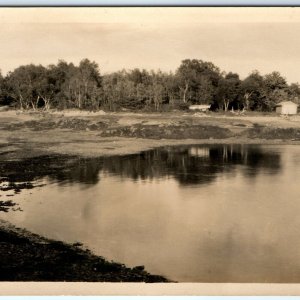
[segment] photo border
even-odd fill
[[[66,300],[73,300],[75,296],[84,296],[85,300],[94,300],[96,295],[102,300],[110,300],[113,298],[108,296],[121,296],[125,300],[133,298],[127,296],[138,296],[133,299],[143,299],[143,296],[156,296],[146,298],[150,300],[166,299],[166,296],[174,295],[179,296],[178,299],[191,299],[191,297],[186,298],[180,296],[197,296],[193,299],[224,300],[224,296],[237,296],[236,300],[245,299],[248,295],[257,300],[277,300],[279,296],[286,296],[279,299],[292,300],[296,298],[289,295],[300,296],[300,284],[260,284],[238,283],[168,283],[161,284],[159,283],[152,284],[147,283],[90,283],[82,282],[78,283],[70,282],[0,282],[0,299],[19,300],[21,295],[23,300],[33,299],[32,296],[39,296],[34,299],[52,300],[55,295],[55,299]],[[273,0],[253,0],[249,1],[237,0],[188,0],[186,1],[178,0],[89,0],[85,1],[63,0],[0,0],[0,7],[97,7],[208,7],[300,7],[300,0],[275,1]],[[61,295],[73,295],[71,296],[59,296]],[[272,296],[267,298],[262,296]]]

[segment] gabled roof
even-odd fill
[[[299,105],[291,101],[283,101],[279,103],[275,106],[291,105],[295,105],[297,106]]]

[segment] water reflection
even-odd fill
[[[2,176],[8,178],[9,182],[30,181],[36,180],[40,178],[47,177],[59,182],[69,182],[85,184],[97,184],[100,179],[100,171],[135,180],[157,179],[165,177],[170,177],[175,178],[181,185],[204,184],[213,181],[219,173],[228,172],[234,173],[236,166],[241,165],[248,167],[244,169],[245,175],[250,176],[255,176],[261,170],[272,173],[277,173],[280,169],[280,154],[276,152],[268,152],[257,146],[233,145],[216,145],[212,146],[172,147],[161,148],[132,155],[97,158],[77,158],[65,156],[46,156],[19,161],[4,161],[0,162],[0,169]]]
[[[57,175],[56,179],[60,180],[64,179],[72,182],[91,183],[96,183],[99,179],[99,172],[103,171],[108,173],[135,180],[149,180],[170,177],[175,178],[181,185],[200,184],[204,184],[214,180],[218,173],[227,172],[234,172],[235,166],[240,165],[249,166],[245,170],[245,174],[249,176],[255,176],[261,169],[273,173],[280,171],[280,155],[275,152],[265,152],[260,147],[256,147],[235,145],[225,145],[223,146],[215,146],[205,147],[201,146],[185,147],[170,147],[157,149],[139,154],[124,156],[109,157],[98,159],[90,159],[80,160],[71,168]]]
[[[110,259],[124,263],[129,266],[142,265],[150,272],[163,275],[173,280],[196,282],[300,282],[300,217],[299,187],[296,178],[300,177],[300,148],[291,146],[267,146],[213,145],[212,146],[168,147],[145,152],[135,155],[90,159],[80,159],[73,157],[44,157],[43,161],[33,160],[46,164],[40,168],[27,161],[23,166],[27,171],[26,179],[43,179],[46,185],[38,189],[23,191],[15,198],[24,211],[3,213],[4,218],[16,225],[50,238],[71,242],[81,242],[96,253]],[[10,170],[11,162],[1,162],[1,170],[6,171],[4,175],[12,180],[21,178],[16,170]]]

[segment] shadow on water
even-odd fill
[[[170,177],[175,178],[181,185],[205,184],[214,180],[219,173],[228,172],[226,173],[234,172],[236,166],[245,166],[244,173],[245,176],[253,177],[262,170],[271,174],[277,173],[281,169],[280,158],[280,154],[273,152],[265,152],[261,147],[257,146],[256,147],[239,145],[215,145],[211,146],[167,147],[141,153],[141,154],[122,157],[108,158],[103,160],[103,169],[110,173],[135,180],[155,179],[165,177]]]
[[[125,178],[129,178],[135,181],[140,180],[151,180],[165,178],[174,178],[182,185],[191,185],[206,184],[214,181],[220,173],[234,174],[237,166],[243,166],[243,176],[254,177],[261,171],[276,174],[281,168],[280,153],[271,151],[260,146],[246,145],[210,145],[208,146],[187,146],[165,147],[130,155],[95,158],[81,158],[62,155],[41,156],[22,160],[11,160],[3,159],[0,163],[0,192],[12,192],[16,194],[25,189],[30,189],[35,187],[34,183],[39,179],[47,178],[60,184],[82,184],[83,188],[99,183],[101,172]],[[13,201],[1,198],[2,211],[6,211],[14,206]]]
[[[165,147],[132,155],[87,159],[79,159],[75,161],[73,165],[61,170],[50,176],[58,182],[62,182],[66,181],[72,183],[96,184],[100,179],[100,171],[123,178],[129,178],[135,181],[142,180],[151,180],[171,177],[175,179],[182,185],[205,184],[212,181],[221,173],[234,173],[236,166],[245,166],[244,170],[244,175],[250,177],[255,177],[261,170],[270,174],[275,174],[281,170],[280,154],[275,152],[267,152],[259,146],[227,145],[215,145],[213,146]]]
[[[245,176],[254,176],[262,170],[271,174],[276,173],[281,169],[280,157],[280,153],[268,151],[259,146],[231,145],[214,145],[210,146],[197,146],[165,147],[143,152],[139,154],[96,158],[82,158],[58,155],[47,156],[43,156],[22,160],[5,160],[0,162],[1,181],[7,181],[12,188],[17,189],[16,184],[27,182],[27,189],[32,187],[31,182],[47,177],[57,182],[63,182],[89,184],[97,184],[100,179],[100,171],[125,178],[129,178],[135,180],[157,179],[165,177],[173,177],[181,184],[198,184],[207,183],[213,180],[219,173],[228,172],[234,172],[235,166],[245,166],[244,173]],[[24,183],[20,188],[25,188]]]

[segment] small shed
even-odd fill
[[[196,110],[200,111],[205,112],[209,110],[211,106],[210,104],[208,105],[193,105],[189,106],[189,109],[191,110],[198,111]]]
[[[291,101],[285,101],[278,103],[276,106],[276,112],[285,115],[290,115],[297,114],[298,105],[295,103]]]

